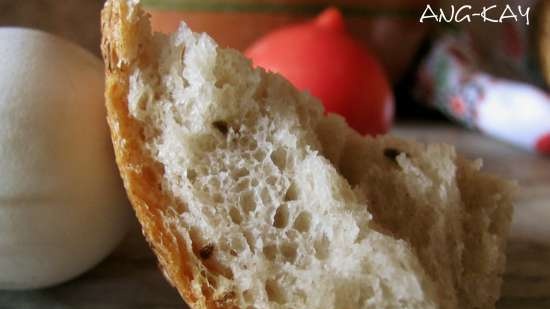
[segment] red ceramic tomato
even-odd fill
[[[541,138],[540,137],[536,143],[536,147],[537,151],[543,154],[546,154],[550,155],[550,133],[543,135]]]
[[[247,56],[252,59],[253,63],[268,70],[280,73],[300,89],[308,91],[322,101],[327,111],[341,114],[354,129],[361,133],[374,135],[385,133],[390,129],[393,117],[394,105],[390,85],[380,64],[362,44],[352,38],[346,31],[342,16],[336,8],[329,8],[314,20],[310,22],[286,27],[271,33],[259,40],[246,51]]]

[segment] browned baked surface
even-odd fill
[[[138,23],[130,24],[120,16],[127,13],[128,7],[112,1],[107,1],[103,10],[101,23],[102,37],[101,47],[106,67],[106,82],[105,97],[109,124],[118,167],[123,180],[126,191],[142,228],[143,233],[159,260],[159,264],[166,277],[179,292],[187,303],[198,309],[207,308],[234,308],[229,299],[225,298],[217,301],[209,297],[211,293],[206,279],[200,280],[202,295],[197,295],[192,292],[191,285],[193,278],[193,265],[188,262],[185,246],[181,237],[177,237],[174,227],[163,221],[163,215],[167,210],[168,198],[161,193],[159,178],[163,174],[162,167],[155,163],[142,148],[143,142],[142,128],[140,124],[129,116],[127,101],[129,77],[128,73],[130,65],[136,64],[141,67],[147,65],[148,59],[143,50],[132,51],[128,48],[133,45],[124,43],[144,39],[139,36]],[[140,21],[148,17],[141,11]]]

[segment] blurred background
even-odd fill
[[[549,0],[530,0],[492,1],[497,7],[491,11],[491,16],[498,19],[503,13],[516,14],[516,18],[505,18],[502,23],[490,23],[474,18],[472,22],[452,23],[436,22],[432,18],[421,24],[418,20],[429,4],[437,14],[442,7],[447,17],[451,16],[451,4],[457,8],[465,4],[472,5],[466,12],[481,12],[485,4],[459,0],[371,0],[367,1],[345,0],[223,0],[142,0],[151,13],[154,30],[168,32],[175,30],[181,20],[185,20],[195,31],[204,31],[213,36],[221,45],[247,51],[260,39],[275,30],[311,20],[329,6],[336,6],[344,16],[348,36],[367,47],[369,55],[383,68],[382,78],[388,80],[392,88],[389,93],[395,101],[395,116],[399,119],[445,120],[450,119],[453,123],[477,130],[525,149],[546,153],[550,146],[537,146],[550,128],[541,124],[545,119],[533,121],[532,115],[537,114],[550,117],[547,94],[549,86],[543,75],[548,75],[549,57]],[[41,29],[64,37],[99,55],[99,16],[103,0],[69,0],[61,2],[52,0],[30,0],[20,1],[0,0],[0,25],[20,26]],[[531,103],[521,105],[516,101],[498,104],[488,112],[479,110],[485,97],[528,97]],[[374,104],[382,106],[377,114],[368,119],[387,118],[387,101],[382,93]],[[286,75],[271,59],[264,61],[264,55],[260,55],[261,65]],[[394,118],[389,116],[388,125],[379,125],[378,130],[366,129],[365,133],[375,134],[387,131]],[[306,81],[297,81],[287,75],[293,83],[318,95]],[[520,14],[518,5],[529,8],[529,26]],[[329,111],[340,112],[341,108],[332,107],[343,103],[324,100]],[[513,132],[506,132],[505,124],[518,120]],[[496,118],[491,116],[497,109],[509,111]],[[496,86],[487,84],[486,78],[504,82]],[[511,11],[505,12],[505,5],[510,5]],[[358,82],[350,78],[349,85]],[[519,111],[524,113],[523,118],[517,115]],[[493,95],[493,89],[498,89],[497,95]],[[371,85],[378,83],[367,80]]]
[[[42,30],[62,36],[76,43],[98,55],[100,51],[99,46],[100,39],[99,20],[100,11],[104,2],[103,0],[67,0],[63,1],[47,0],[26,0],[22,1],[12,0],[0,0],[0,26],[11,26],[28,27]]]
[[[329,5],[340,5],[346,8],[344,12],[351,32],[360,39],[369,42],[371,48],[381,57],[394,78],[400,77],[406,64],[414,56],[414,52],[427,33],[429,26],[417,23],[418,13],[427,1],[419,0],[360,1],[286,0],[255,1],[243,0],[213,1],[209,0],[154,1],[149,0],[144,2],[153,13],[153,21],[157,30],[174,31],[182,18],[195,30],[208,32],[223,46],[227,46],[243,50],[261,36],[272,30],[289,23],[303,21],[316,15]],[[0,25],[29,27],[43,30],[60,35],[78,44],[99,55],[99,16],[104,0],[68,0],[61,2],[53,0],[28,0],[22,1],[0,0]],[[409,56],[393,57],[397,53]],[[387,41],[393,41],[391,46]]]

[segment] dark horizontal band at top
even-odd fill
[[[284,13],[298,15],[310,15],[318,13],[327,7],[332,5],[338,7],[344,15],[356,17],[388,17],[411,18],[418,18],[421,13],[421,8],[389,8],[370,6],[368,4],[354,5],[342,5],[315,3],[292,4],[284,3],[223,2],[216,0],[142,0],[143,4],[147,7],[162,10],[190,11],[197,12],[245,12],[268,13]]]

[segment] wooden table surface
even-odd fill
[[[394,134],[423,141],[434,141],[452,143],[456,145],[460,152],[471,158],[483,157],[486,170],[517,180],[521,186],[509,240],[507,269],[502,290],[502,296],[497,305],[498,309],[519,308],[525,309],[536,308],[550,308],[550,159],[530,154],[481,135],[445,124],[399,125]],[[36,291],[14,292],[0,291],[0,309],[33,309],[51,308],[55,309],[84,308],[120,309],[125,308],[186,308],[175,291],[166,282],[157,268],[156,261],[141,236],[136,223],[124,241],[113,254],[93,269],[77,279],[57,287]]]

